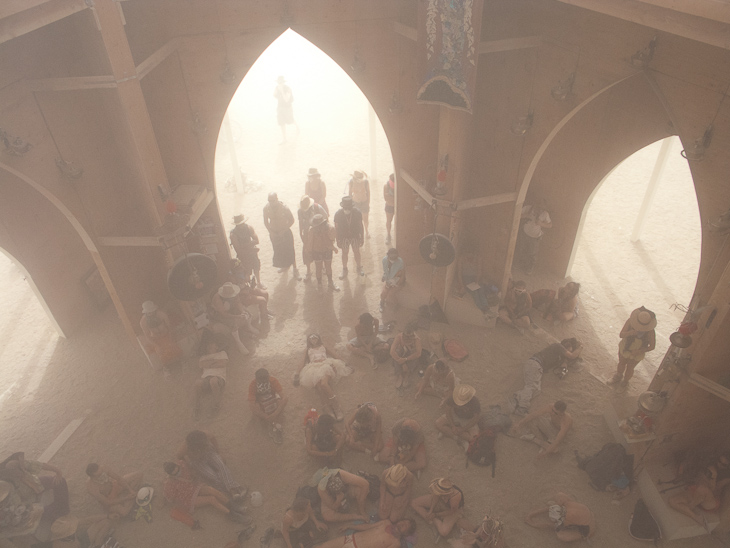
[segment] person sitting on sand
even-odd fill
[[[201,378],[195,382],[195,396],[193,416],[195,420],[199,419],[203,396],[209,392],[212,396],[213,400],[210,414],[211,418],[217,416],[221,403],[223,390],[226,384],[227,367],[229,363],[228,355],[221,343],[212,332],[206,329],[202,333],[200,345],[200,353],[199,366],[202,371]]]
[[[235,481],[228,467],[223,460],[219,453],[219,447],[215,437],[199,430],[194,430],[187,435],[185,441],[177,453],[178,460],[185,460],[198,479],[237,500],[243,497],[248,489]]]
[[[510,280],[502,305],[499,306],[499,312],[498,321],[515,328],[523,335],[525,329],[530,327],[531,323],[529,311],[532,306],[531,295],[527,292],[526,283],[520,280],[513,282]]]
[[[343,420],[344,416],[332,386],[340,377],[349,375],[352,371],[339,357],[332,348],[327,347],[318,334],[312,334],[307,337],[307,347],[303,362],[294,378],[294,386],[302,385],[309,388],[314,388],[319,394],[325,409],[330,409],[337,422]]]
[[[444,435],[455,440],[459,446],[466,450],[471,441],[479,432],[478,422],[481,411],[480,401],[475,396],[476,390],[470,385],[462,384],[455,387],[452,393],[443,405],[446,413],[436,420],[436,427],[439,431],[440,435]]]
[[[369,517],[365,508],[366,500],[369,489],[369,482],[364,478],[341,469],[322,469],[315,476],[321,501],[321,513],[324,520],[328,522],[342,522],[354,520],[362,520],[368,523]],[[348,512],[349,505],[348,496],[355,499],[357,506],[357,513]]]
[[[379,519],[388,519],[393,523],[403,518],[410,505],[411,499],[412,489],[415,477],[413,473],[408,468],[401,464],[395,464],[384,470],[380,478]]]
[[[376,346],[383,342],[378,336],[379,328],[379,320],[375,318],[370,314],[366,312],[359,316],[358,323],[355,327],[355,337],[348,342],[347,348],[352,354],[363,357],[368,358],[372,367],[376,368],[376,364],[373,352]]]
[[[283,389],[280,383],[275,377],[271,377],[267,369],[261,368],[255,372],[255,377],[249,385],[248,396],[249,405],[253,414],[266,426],[273,441],[278,444],[283,443],[283,430],[280,417],[288,401],[288,397],[283,393]]]
[[[98,501],[111,520],[127,516],[134,506],[138,489],[142,481],[143,476],[142,472],[134,472],[121,476],[106,468],[91,462],[86,468],[86,474],[90,477],[87,481],[87,492]]]
[[[342,451],[347,437],[336,427],[335,418],[326,414],[319,417],[314,410],[311,410],[305,419],[305,429],[306,449],[309,454],[322,460],[324,464],[330,467],[336,467],[340,465],[342,456]]]
[[[422,344],[420,338],[416,333],[416,328],[415,324],[411,323],[405,327],[403,332],[397,334],[391,346],[390,353],[397,378],[395,386],[398,389],[407,387],[407,378],[409,373],[417,366],[422,354]]]
[[[430,494],[415,498],[410,505],[428,524],[434,524],[440,536],[445,537],[450,533],[456,523],[463,517],[464,498],[462,490],[447,478],[438,478],[433,480],[429,486]]]
[[[291,507],[287,509],[283,517],[281,530],[283,538],[287,548],[310,548],[327,533],[328,527],[324,522],[318,520],[315,513],[312,508],[309,499],[302,497],[296,497]]]
[[[163,484],[163,494],[166,500],[172,504],[179,507],[191,515],[195,509],[206,506],[211,506],[226,515],[232,520],[241,523],[247,523],[252,520],[242,513],[239,506],[234,506],[228,496],[214,488],[196,481],[192,477],[192,473],[185,461],[180,460],[176,462],[164,462],[163,468],[167,476]]]
[[[443,405],[450,395],[452,394],[455,387],[459,382],[450,366],[444,360],[437,360],[434,364],[430,364],[425,370],[423,378],[419,384],[415,395],[415,399],[424,394],[437,397],[441,399],[440,405]]]
[[[420,474],[427,464],[426,450],[424,436],[421,427],[416,420],[408,418],[402,418],[393,425],[391,437],[387,441],[383,449],[375,458],[376,461],[387,463],[391,466],[395,464],[402,464],[412,472]]]
[[[554,530],[558,539],[564,542],[571,542],[590,539],[595,533],[596,528],[594,515],[587,506],[577,502],[567,494],[559,492],[548,502],[548,506],[534,511],[527,515],[525,522],[532,527],[549,530]]]
[[[382,421],[381,416],[376,406],[371,401],[358,406],[346,422],[347,439],[348,447],[355,450],[364,452],[369,455],[376,454],[381,451],[383,447],[382,432]]]
[[[706,526],[706,519],[701,511],[715,512],[720,508],[721,502],[714,494],[717,484],[717,469],[713,467],[705,467],[699,471],[688,481],[685,489],[681,492],[670,497],[668,502],[671,507],[677,511],[691,518],[702,526]],[[700,510],[699,514],[696,510]]]
[[[386,303],[394,305],[397,304],[397,295],[404,285],[406,280],[404,260],[399,255],[398,251],[394,248],[390,248],[382,261],[383,271],[382,281],[383,285],[380,297],[380,311],[383,312]]]
[[[400,548],[405,540],[416,532],[416,522],[412,519],[403,519],[394,524],[387,520],[383,520],[373,523],[368,523],[348,526],[355,532],[348,535],[335,538],[317,546],[317,548]]]
[[[240,338],[240,329],[243,328],[249,333],[257,337],[260,332],[251,325],[251,315],[245,308],[239,297],[240,291],[239,287],[230,282],[226,282],[214,294],[211,303],[213,327],[211,328],[216,332],[230,332],[239,351],[244,356],[249,354],[249,350],[245,347]]]
[[[258,308],[259,316],[259,325],[265,325],[275,318],[268,308],[269,293],[258,287],[253,287],[251,282],[247,282],[239,279],[239,280],[232,282],[239,287],[241,291],[239,295],[239,299],[242,305],[246,307],[254,305]]]
[[[550,289],[542,289],[535,291],[530,294],[533,309],[543,309],[543,318],[549,321],[562,321],[566,322],[571,320],[577,315],[578,295],[580,288],[580,284],[575,282],[568,282],[565,286],[561,287],[557,292]]]
[[[552,404],[547,405],[527,415],[513,426],[513,433],[518,434],[523,427],[529,425],[531,432],[520,436],[524,440],[533,442],[541,447],[537,457],[538,459],[550,454],[558,453],[558,447],[572,426],[574,420],[566,411],[567,405],[561,399]]]

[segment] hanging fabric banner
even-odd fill
[[[456,109],[472,112],[473,102],[476,80],[483,0],[424,0],[419,11],[419,48],[421,52],[421,72],[424,76],[423,83],[417,93],[417,102],[422,103],[437,104]]]

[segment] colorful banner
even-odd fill
[[[425,0],[419,14],[419,42],[423,53],[421,57],[424,81],[417,93],[417,102],[422,103],[437,104],[456,109],[472,112],[474,92],[475,92],[483,0]]]

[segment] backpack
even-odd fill
[[[444,339],[443,344],[443,348],[444,354],[454,361],[460,362],[467,358],[469,354],[465,347],[456,339]]]
[[[385,363],[390,357],[390,351],[394,338],[390,338],[387,342],[383,341],[379,342],[374,346],[373,351],[374,358],[377,363]]]
[[[367,480],[369,484],[369,491],[366,499],[372,502],[378,500],[380,496],[380,478],[373,474],[360,470],[355,474]]]
[[[481,466],[492,466],[492,477],[495,477],[495,467],[496,463],[495,442],[497,433],[491,429],[487,429],[480,432],[469,444],[466,454],[467,458],[466,463],[467,468],[470,461]]]
[[[605,491],[608,486],[615,480],[625,475],[629,478],[633,478],[633,455],[627,455],[625,448],[620,444],[611,442],[605,444],[600,451],[592,457],[584,458],[577,457],[579,468],[584,469],[589,476],[589,484],[595,489],[599,491]]]
[[[657,523],[654,519],[644,501],[640,497],[637,501],[633,512],[629,522],[629,533],[634,539],[653,542],[656,546],[657,541],[661,538],[661,532]]]

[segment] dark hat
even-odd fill
[[[352,196],[344,196],[341,201],[340,206],[343,207],[353,207],[354,203]]]

